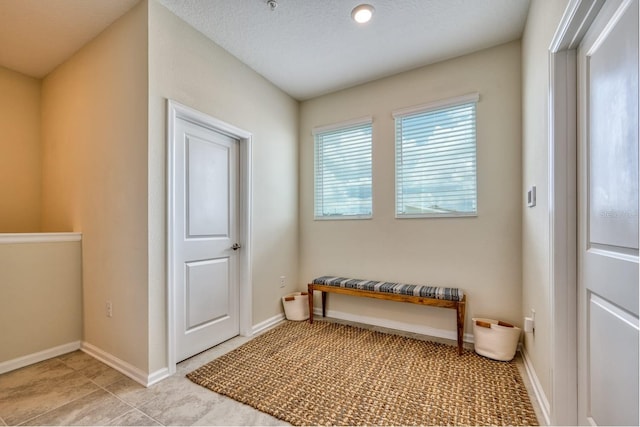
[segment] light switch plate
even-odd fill
[[[531,186],[527,192],[527,205],[528,207],[532,207],[536,206],[536,186]]]

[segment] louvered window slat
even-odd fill
[[[477,172],[476,149],[476,100],[433,108],[426,108],[422,111],[415,110],[405,113],[394,114],[396,126],[396,217],[471,216],[477,215]]]
[[[370,119],[360,123],[333,127],[333,129],[314,132],[315,147],[314,202],[314,219],[338,219],[371,218],[372,214],[372,127]]]

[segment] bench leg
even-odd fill
[[[465,322],[465,309],[466,305],[464,300],[459,302],[456,306],[457,324],[457,332],[458,354],[462,356],[463,348],[464,324]]]
[[[312,284],[308,284],[308,296],[309,314],[309,318],[310,324],[313,324],[313,286]]]
[[[326,304],[327,292],[322,291],[322,316],[325,317],[326,317]]]

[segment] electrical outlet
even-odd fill
[[[113,309],[112,302],[110,301],[106,301],[106,316],[109,318],[113,317]]]
[[[285,281],[286,277],[284,276],[280,276],[280,288],[284,288],[285,286]]]

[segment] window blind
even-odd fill
[[[343,127],[333,126],[314,131],[315,137],[315,172],[314,215],[316,219],[333,219],[370,218],[372,214],[372,131],[371,120],[369,119],[362,123],[350,124]]]
[[[461,216],[477,215],[476,114],[476,100],[455,105],[450,105],[422,110],[411,109],[406,112],[394,114],[396,125],[396,217]]]

